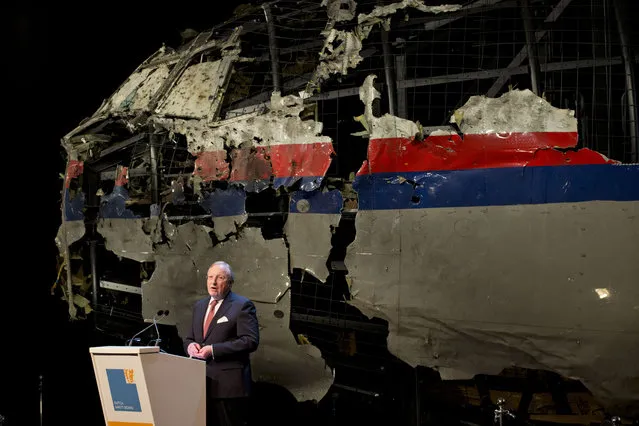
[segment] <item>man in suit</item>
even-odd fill
[[[255,305],[250,300],[231,291],[234,280],[234,276],[229,264],[219,261],[211,265],[207,273],[207,288],[209,296],[196,302],[193,308],[192,325],[184,341],[185,350],[191,357],[206,360],[207,406],[207,425],[227,425],[231,426],[242,425],[246,422],[247,407],[252,381],[249,354],[257,349],[259,342],[259,331]]]

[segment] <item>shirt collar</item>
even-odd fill
[[[217,304],[221,304],[223,302],[224,298],[220,299],[217,299]],[[211,296],[210,299],[209,304],[215,299]]]

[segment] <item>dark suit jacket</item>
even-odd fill
[[[189,344],[195,342],[202,346],[213,345],[213,358],[206,361],[206,372],[209,383],[209,397],[216,398],[226,398],[243,397],[249,395],[252,381],[249,354],[257,349],[259,342],[259,331],[255,305],[250,300],[231,291],[224,299],[213,319],[207,333],[203,336],[202,328],[206,311],[210,300],[210,296],[196,302],[193,308],[192,323],[184,342],[184,347],[186,351]],[[222,316],[228,318],[227,322],[217,323]]]

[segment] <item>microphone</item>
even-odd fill
[[[149,343],[153,342],[154,341],[155,342],[154,346],[159,346],[160,341],[161,342],[159,330],[157,326],[157,322],[154,316],[154,321],[153,321],[156,331],[157,338],[155,340],[151,340]],[[157,314],[160,318],[168,316],[169,312],[169,310],[159,310]]]
[[[156,333],[157,331],[157,318],[163,316],[168,315],[169,310],[165,311],[161,310],[154,315],[152,324],[151,324],[143,329],[137,333],[130,339],[129,338],[127,346],[132,346],[133,341],[140,341],[140,338],[136,339],[137,335],[138,336],[150,328],[154,326],[156,327]],[[159,337],[159,332],[158,335]]]

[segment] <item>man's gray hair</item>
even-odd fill
[[[211,267],[216,266],[220,266],[226,269],[229,276],[229,284],[233,284],[235,279],[234,274],[229,264],[223,261],[215,261],[211,266]]]

